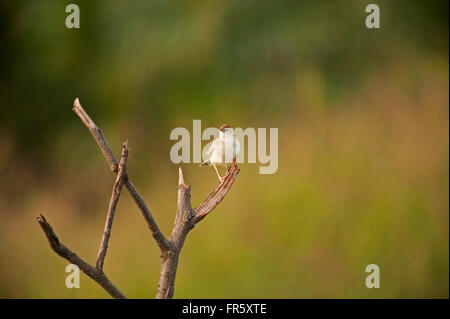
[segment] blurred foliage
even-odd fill
[[[73,1],[0,1],[0,251],[0,297],[64,297],[73,298],[107,297],[101,289],[83,275],[81,289],[67,290],[64,285],[66,262],[51,252],[33,217],[44,212],[63,242],[93,264],[114,179],[90,135],[70,109],[76,96],[101,129],[118,155],[122,141],[130,139],[129,172],[166,235],[171,229],[175,211],[177,168],[169,159],[171,129],[181,126],[191,129],[193,119],[201,119],[203,128],[227,123],[237,127],[279,127],[279,171],[273,175],[259,175],[256,164],[243,164],[239,179],[223,203],[189,235],[182,255],[176,286],[176,297],[362,298],[419,297],[448,298],[449,251],[448,28],[448,1],[380,1],[381,29],[369,30],[364,26],[366,2],[358,0],[330,1],[112,1],[77,1],[81,11],[81,29],[65,29],[65,6]],[[159,273],[158,250],[127,193],[120,200],[105,268],[114,283],[132,298],[154,297]],[[214,171],[184,164],[186,182],[193,185],[192,203],[197,205],[216,183]],[[368,290],[364,285],[366,264],[375,263],[381,267],[381,288]]]

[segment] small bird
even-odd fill
[[[240,151],[240,145],[238,140],[234,134],[232,129],[228,124],[223,124],[219,129],[219,137],[212,142],[209,148],[206,148],[203,153],[203,157],[204,161],[200,166],[208,166],[212,165],[214,168],[221,183],[224,179],[221,177],[217,168],[217,165],[225,165],[225,166],[229,163],[233,162]]]

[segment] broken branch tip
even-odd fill
[[[179,167],[179,185],[184,185],[184,178],[183,174],[182,169],[183,168]]]

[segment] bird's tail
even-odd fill
[[[205,161],[198,166],[207,166],[211,165],[211,161],[209,160],[207,160]]]

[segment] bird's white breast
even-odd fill
[[[212,144],[210,151],[210,161],[217,164],[220,163],[224,164],[227,163],[231,163],[235,157],[239,154],[240,150],[240,146],[239,142],[236,137],[232,134],[228,135],[222,136],[215,140]]]

